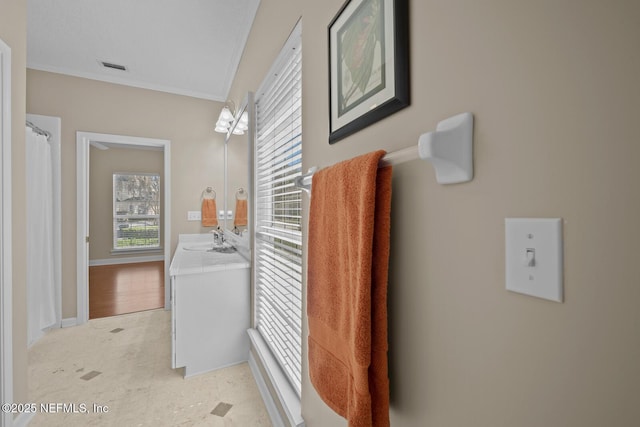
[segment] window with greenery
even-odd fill
[[[160,178],[159,174],[129,173],[113,173],[113,250],[160,248]]]

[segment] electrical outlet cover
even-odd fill
[[[187,218],[188,221],[197,221],[201,220],[201,211],[188,211]]]

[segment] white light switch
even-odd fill
[[[535,265],[535,249],[533,248],[527,248],[525,254],[525,266],[530,267],[534,267]]]
[[[559,302],[563,302],[563,259],[562,236],[562,222],[560,218],[506,218],[505,223],[506,269],[506,289],[511,291]]]
[[[201,220],[201,211],[188,211],[187,216],[187,220],[190,221],[197,221]]]

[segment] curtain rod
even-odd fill
[[[51,135],[48,131],[42,129],[35,125],[31,122],[30,121],[26,121],[26,125],[30,128],[37,134],[45,136],[48,139],[50,139]]]
[[[465,112],[439,122],[435,130],[421,135],[417,145],[386,154],[379,162],[378,167],[393,166],[416,159],[430,160],[435,169],[437,182],[441,184],[451,184],[467,182],[473,180],[473,113]],[[318,167],[311,167],[307,173],[294,178],[294,186],[310,193],[313,174],[317,171]]]

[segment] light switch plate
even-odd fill
[[[563,263],[562,222],[561,218],[505,218],[506,289],[511,291],[559,302],[563,302]]]

